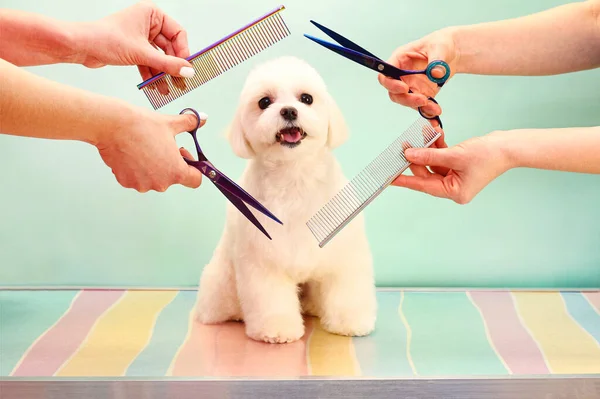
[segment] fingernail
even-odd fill
[[[413,148],[409,148],[405,150],[405,156],[408,157],[409,157],[415,154],[415,150]]]
[[[193,77],[195,73],[194,69],[190,67],[182,67],[180,70],[180,74],[182,77],[189,78]]]
[[[199,112],[200,119],[204,121],[208,119],[208,118],[207,114],[203,113],[204,112]]]

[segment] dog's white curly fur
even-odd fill
[[[242,90],[238,107],[227,135],[235,155],[249,160],[239,184],[284,222],[280,225],[258,212],[253,212],[273,238],[271,242],[232,205],[228,205],[225,229],[212,258],[202,272],[196,309],[198,321],[207,325],[232,320],[244,320],[248,337],[256,340],[274,343],[294,342],[304,335],[303,314],[320,317],[323,328],[332,333],[351,336],[364,336],[373,331],[376,317],[376,300],[371,251],[366,236],[363,216],[359,215],[324,248],[320,248],[305,223],[312,215],[348,182],[332,151],[348,138],[347,126],[341,112],[318,72],[304,61],[294,57],[282,57],[267,62],[251,71]],[[302,129],[307,135],[296,147],[282,145],[277,139],[277,132],[292,124]],[[283,117],[281,111],[285,106],[297,109],[297,119],[290,121]],[[267,96],[271,104],[264,110],[259,105],[259,101]],[[312,95],[312,103],[308,102],[304,94]]]

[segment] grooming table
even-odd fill
[[[600,398],[600,291],[480,291],[406,290],[382,289],[378,291],[378,319],[375,332],[366,337],[352,338],[326,333],[315,318],[306,318],[306,333],[301,341],[283,345],[260,343],[246,338],[242,322],[208,326],[194,322],[195,290],[52,290],[0,290],[0,398],[179,398],[344,398],[348,397],[419,398],[546,398],[561,397]]]

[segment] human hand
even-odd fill
[[[82,53],[82,64],[91,68],[96,68],[108,65],[137,65],[143,81],[161,72],[180,77],[192,77],[194,73],[192,66],[185,58],[190,55],[187,39],[187,33],[179,24],[148,0],[144,0],[132,6],[94,22],[81,24],[80,28],[83,45]]]
[[[152,190],[160,192],[166,191],[170,185],[179,184],[192,188],[196,188],[200,186],[202,178],[201,172],[184,161],[182,156],[191,160],[195,158],[184,148],[178,149],[175,139],[176,134],[194,129],[198,122],[196,116],[192,114],[175,115],[164,115],[142,109],[136,109],[126,118],[118,129],[108,132],[95,143],[103,160],[112,170],[118,182],[125,188],[132,188],[142,193]],[[206,123],[206,115],[201,113],[201,127]]]
[[[458,54],[452,38],[452,30],[444,29],[428,35],[423,38],[400,47],[395,50],[387,62],[392,65],[402,69],[415,70],[424,70],[428,64],[435,60],[443,60],[450,66],[450,79],[456,72]],[[403,77],[401,81],[378,74],[378,80],[381,85],[388,90],[389,97],[393,102],[416,109],[420,107],[423,112],[429,116],[435,116],[440,115],[442,111],[440,105],[428,100],[428,97],[435,97],[439,90],[437,84],[429,80],[425,74],[410,75]],[[436,78],[442,78],[446,72],[443,67],[435,67],[431,74]],[[409,94],[409,89],[413,92]]]
[[[511,168],[508,156],[503,153],[501,145],[497,145],[497,134],[493,133],[486,136],[473,138],[448,149],[443,141],[437,143],[439,148],[409,148],[405,150],[405,157],[412,163],[410,168],[414,176],[401,175],[391,184],[396,186],[403,187],[422,192],[438,197],[450,199],[459,204],[467,204],[486,186],[492,181]]]

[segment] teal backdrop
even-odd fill
[[[140,194],[120,187],[93,147],[81,143],[38,140],[1,136],[0,145],[0,286],[196,286],[202,269],[211,256],[224,225],[225,199],[207,180],[197,191],[174,186],[165,193]],[[403,189],[390,188],[366,209],[367,228],[374,255],[377,281],[379,286],[576,287],[600,287],[600,176],[523,169],[510,171],[489,185],[472,203],[463,206]],[[283,14],[293,36],[156,112],[175,114],[189,105],[210,115],[200,139],[207,154],[230,176],[238,178],[246,162],[234,156],[222,134],[233,114],[241,86],[250,69],[262,61],[283,55],[295,55],[309,61],[322,75],[346,116],[352,138],[336,152],[347,175],[352,177],[418,117],[416,112],[390,102],[375,73],[341,58],[304,38],[303,33],[321,34],[308,22],[312,18],[346,35],[386,59],[396,47],[448,25],[470,24],[521,16],[565,3],[557,0],[473,2],[469,0],[387,1],[288,0]],[[437,97],[443,106],[445,129],[449,145],[500,129],[591,126],[600,124],[600,70],[548,77],[455,76]],[[187,28],[191,51],[197,51],[280,4],[272,0],[156,0],[158,5]],[[140,81],[136,67],[110,67],[94,70],[75,65],[54,65],[27,69],[46,78],[151,108],[144,95],[135,88]],[[132,4],[123,0],[77,1],[0,0],[0,6],[31,11],[65,20],[94,20]],[[176,141],[190,148],[191,140],[181,134]]]

